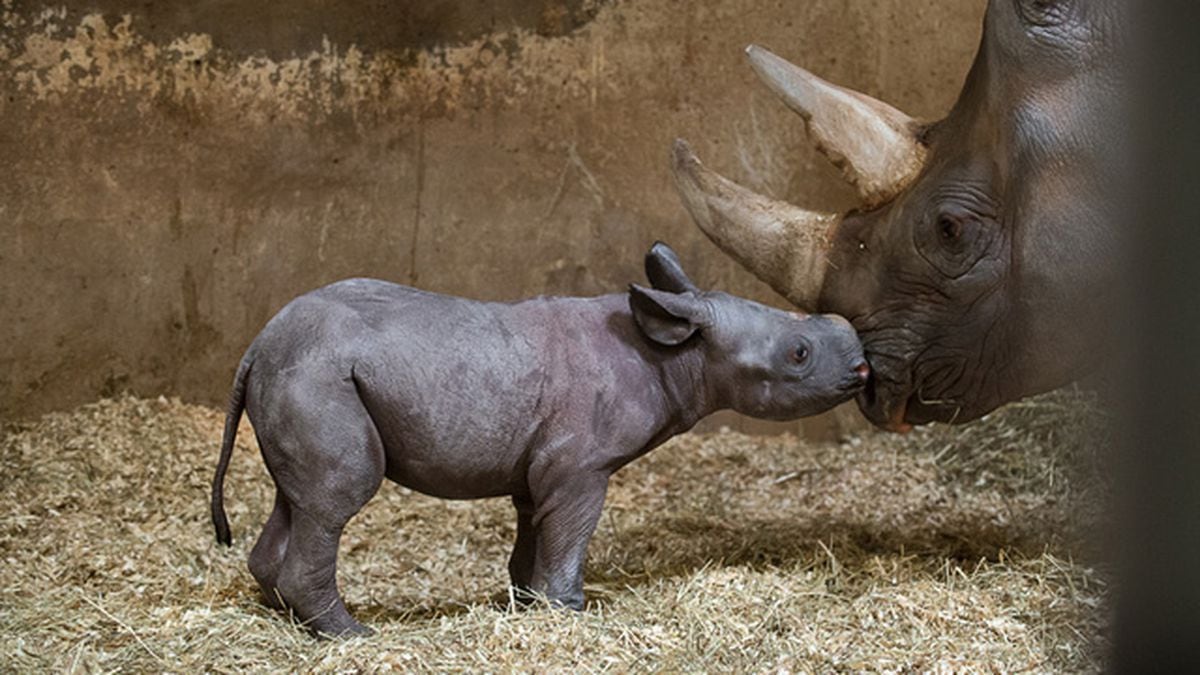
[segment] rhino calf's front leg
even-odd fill
[[[588,544],[598,522],[605,499],[608,481],[608,474],[584,474],[553,485],[542,499],[536,499],[533,524],[536,535],[536,550],[530,587],[535,592],[544,594],[553,605],[579,610],[584,607],[583,576]]]
[[[514,600],[519,604],[527,604],[533,600],[532,589],[532,580],[537,548],[537,536],[533,525],[534,505],[529,497],[513,496],[512,501],[517,513],[518,520],[516,538],[508,566]]]

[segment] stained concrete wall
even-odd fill
[[[690,224],[676,197],[666,167],[673,137],[686,136],[711,166],[756,189],[813,206],[839,208],[852,204],[851,193],[807,144],[802,126],[755,78],[741,55],[746,43],[759,42],[829,78],[877,95],[918,116],[937,117],[952,104],[977,44],[984,0],[715,0],[707,3],[666,0],[485,0],[293,2],[91,0],[64,5],[0,0],[0,418],[21,418],[125,389],[212,403],[223,400],[238,356],[268,317],[294,295],[341,277],[367,275],[478,298],[509,299],[538,294],[600,294],[640,279],[641,253],[657,238],[673,244],[698,282],[779,304],[784,302],[729,261]],[[854,423],[855,413],[845,411],[804,427],[810,434]]]

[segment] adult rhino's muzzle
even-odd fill
[[[962,407],[937,401],[933,402],[923,400],[920,394],[902,389],[893,389],[880,385],[873,379],[856,399],[862,413],[873,424],[885,430],[906,434],[916,426],[937,422],[952,424],[958,422],[965,422],[977,418],[979,414],[967,414]]]
[[[901,365],[893,362],[891,358],[871,352],[869,348],[863,351],[870,365],[871,373],[864,388],[857,396],[856,400],[863,415],[873,424],[881,428],[895,432],[906,433],[911,430],[913,425],[907,418],[910,400],[913,396],[907,382],[907,378],[902,376],[898,377],[894,368]]]
[[[956,421],[956,409],[939,404],[931,404],[922,400],[919,394],[902,388],[892,388],[886,385],[881,385],[877,378],[872,378],[856,399],[862,413],[873,424],[885,430],[901,433],[906,433],[912,430],[914,426],[937,422],[951,423]]]
[[[963,375],[979,370],[958,355],[934,354],[928,345],[902,347],[893,340],[880,339],[877,333],[866,331],[860,334],[864,345],[864,354],[871,366],[871,378],[856,400],[864,416],[875,425],[887,430],[904,433],[916,426],[933,422],[960,423],[975,419],[993,409],[1000,401],[983,396],[972,380]],[[898,356],[897,352],[906,352],[908,356]]]

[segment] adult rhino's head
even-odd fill
[[[678,187],[695,221],[716,244],[798,307],[846,315],[860,333],[875,378],[858,402],[869,420],[897,431],[931,421],[961,422],[977,418],[1001,404],[1070,382],[1095,360],[1091,328],[1102,314],[1113,234],[1111,213],[1096,189],[1112,144],[1113,57],[1116,1],[991,0],[982,43],[958,102],[942,122],[922,123],[881,102],[827,82],[761,48],[749,47],[748,58],[759,75],[807,124],[811,139],[857,189],[863,206],[847,214],[814,212],[751,192],[706,169],[682,140],[675,143],[673,166]]]

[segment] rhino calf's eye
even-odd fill
[[[809,349],[805,346],[799,346],[793,354],[793,360],[798,363],[802,363],[806,362],[809,356]]]

